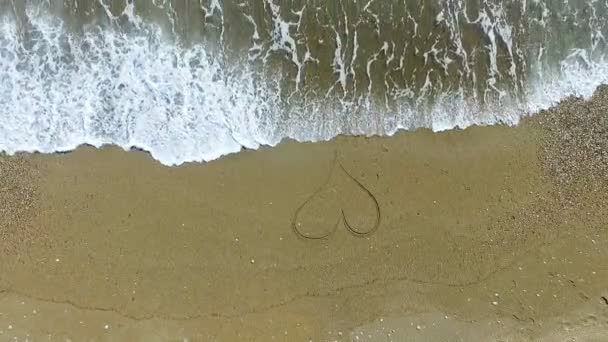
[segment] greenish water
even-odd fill
[[[128,148],[134,146],[146,149],[164,163],[175,164],[190,160],[209,160],[242,147],[255,148],[261,144],[272,145],[287,137],[303,140],[324,140],[339,134],[393,134],[396,130],[426,127],[439,130],[476,124],[516,123],[522,115],[550,106],[567,95],[588,95],[608,78],[606,35],[608,31],[608,4],[600,1],[396,0],[354,1],[290,0],[225,1],[215,0],[180,1],[158,0],[65,0],[33,1],[2,0],[0,7],[3,18],[0,39],[0,74],[6,85],[0,87],[0,134],[0,151],[39,150],[46,152],[70,149],[82,143],[94,144],[113,143]]]

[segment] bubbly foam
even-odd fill
[[[570,55],[560,63],[559,70],[544,71],[530,77],[522,98],[516,100],[506,95],[496,102],[490,101],[483,106],[460,90],[435,93],[432,104],[412,105],[411,101],[397,101],[391,106],[381,106],[364,96],[356,101],[311,97],[295,93],[285,100],[280,76],[261,74],[254,63],[230,62],[199,43],[186,46],[163,38],[160,26],[137,19],[138,29],[127,32],[104,26],[88,26],[79,34],[71,32],[60,19],[51,15],[29,15],[29,27],[26,31],[7,15],[0,22],[0,149],[10,154],[20,151],[48,153],[71,150],[82,144],[94,145],[115,144],[125,149],[138,148],[149,151],[154,158],[167,166],[192,161],[209,161],[242,148],[256,149],[261,145],[275,145],[285,138],[307,141],[328,140],[340,134],[392,134],[401,129],[431,128],[435,131],[500,123],[516,125],[522,116],[551,106],[569,95],[589,97],[599,84],[608,83],[608,64],[604,58],[591,58],[589,49],[572,49]],[[300,60],[287,26],[280,23],[274,26],[281,32],[273,38],[273,49],[287,49],[289,58],[297,65],[297,90],[305,63],[315,63],[315,58],[306,52]],[[337,45],[332,65],[336,72],[336,87],[346,88],[348,73],[354,71],[357,47],[350,61],[345,60],[341,45]],[[509,37],[510,30],[503,21],[493,32]],[[417,96],[424,97],[426,87],[432,87],[433,79],[428,72],[426,82]],[[495,60],[490,60],[491,74],[499,73]],[[429,56],[448,63],[431,50]],[[366,65],[368,73],[378,55]],[[403,98],[412,99],[412,94],[404,90]],[[385,54],[389,49],[388,42],[383,48]],[[370,91],[372,75],[368,75]],[[249,59],[256,53],[250,50]]]
[[[255,84],[251,71],[240,68],[238,74],[210,56],[202,46],[184,49],[164,41],[160,32],[149,26],[146,35],[129,35],[93,27],[80,38],[69,34],[60,21],[49,18],[36,18],[31,21],[34,27],[31,47],[19,43],[16,25],[5,18],[0,27],[0,105],[0,148],[10,153],[21,151],[55,152],[71,150],[82,144],[90,144],[98,147],[104,144],[115,144],[127,149],[135,147],[147,150],[162,163],[171,165],[189,161],[209,161],[228,153],[239,151],[241,147],[256,148],[261,144],[276,144],[270,114],[276,104],[275,96]]]

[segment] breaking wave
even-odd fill
[[[184,20],[178,9],[154,0],[149,6],[126,0],[121,7],[100,1],[79,1],[81,8],[55,8],[52,1],[40,1],[20,9],[15,3],[3,6],[0,18],[0,149],[9,153],[38,151],[47,153],[71,150],[82,144],[100,145],[115,144],[127,149],[135,147],[146,150],[163,164],[174,165],[189,161],[208,161],[245,148],[255,149],[262,145],[275,145],[285,138],[307,141],[327,140],[340,134],[371,135],[390,135],[401,129],[431,128],[436,131],[473,125],[516,124],[522,116],[547,108],[569,95],[589,97],[598,86],[608,82],[606,3],[569,1],[550,9],[542,1],[521,5],[522,1],[486,1],[477,9],[467,5],[468,1],[424,1],[430,5],[414,12],[391,1],[395,6],[339,1],[334,6],[298,1],[289,6],[268,0],[255,5],[253,0],[243,6],[215,0],[195,2],[196,8],[180,9],[201,20]],[[336,15],[319,16],[318,6]],[[154,10],[162,15],[144,15]]]

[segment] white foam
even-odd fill
[[[500,103],[480,110],[473,99],[467,99],[462,92],[439,94],[434,105],[427,107],[424,113],[412,105],[414,92],[405,91],[390,113],[386,106],[369,107],[369,103],[354,103],[306,100],[299,106],[285,107],[280,96],[280,85],[269,76],[261,77],[250,64],[229,65],[213,56],[201,44],[185,48],[163,39],[159,27],[139,21],[141,33],[126,34],[110,28],[90,27],[81,35],[72,35],[57,18],[39,15],[29,17],[32,27],[30,39],[22,39],[14,21],[6,16],[0,20],[0,149],[10,154],[20,151],[38,151],[48,153],[71,150],[82,144],[101,145],[114,144],[126,149],[136,147],[149,151],[154,158],[167,165],[175,165],[190,161],[208,161],[244,148],[256,149],[261,145],[275,145],[285,138],[307,141],[327,140],[339,134],[393,134],[400,129],[431,128],[436,131],[473,125],[491,125],[499,122],[514,125],[527,113],[550,107],[569,95],[590,96],[598,85],[608,82],[608,63],[603,59],[594,62],[584,49],[573,50],[571,55],[563,61],[559,73],[544,72],[541,77],[529,81],[526,100],[518,102],[506,98]],[[344,73],[349,70],[336,50],[334,70]],[[383,110],[381,125],[373,114]],[[297,59],[292,42],[290,57]],[[308,55],[299,65],[313,59]],[[433,87],[429,78],[428,87]]]
[[[162,40],[160,31],[152,32],[153,26],[148,26],[146,36],[126,35],[115,31],[93,28],[80,37],[68,34],[60,21],[49,18],[34,17],[30,19],[34,28],[31,40],[34,46],[26,47],[20,42],[15,24],[5,17],[0,24],[0,117],[0,149],[10,153],[21,151],[55,152],[71,150],[82,144],[94,145],[115,144],[127,149],[135,147],[147,150],[162,163],[172,165],[188,161],[206,161],[215,159],[225,154],[239,151],[241,147],[256,148],[261,144],[273,144],[272,124],[267,122],[277,97],[255,83],[253,72],[240,68],[238,74],[222,65],[199,46],[183,49]]]

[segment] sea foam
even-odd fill
[[[589,97],[597,86],[608,82],[608,64],[604,58],[591,58],[587,49],[572,49],[570,54],[556,69],[530,76],[522,97],[484,105],[458,91],[436,94],[431,105],[417,107],[406,101],[390,107],[375,106],[363,101],[351,103],[314,98],[289,103],[282,92],[280,77],[262,74],[255,64],[230,60],[214,53],[202,43],[186,45],[165,38],[159,25],[138,21],[138,29],[127,32],[108,26],[87,26],[78,34],[72,33],[60,19],[48,14],[30,15],[26,31],[9,15],[0,19],[0,149],[10,154],[21,151],[50,153],[71,150],[83,144],[98,146],[114,144],[126,149],[137,148],[149,151],[154,158],[167,166],[193,161],[209,161],[244,148],[255,149],[262,145],[274,146],[286,137],[301,141],[328,140],[340,134],[373,135],[391,135],[398,131],[427,127],[435,131],[500,123],[516,125],[522,116],[550,107],[570,95]],[[346,82],[346,76],[340,74],[340,58],[336,54],[333,65],[339,81]],[[289,35],[278,36],[277,48],[290,48]],[[348,122],[336,118],[349,116],[352,110],[363,114]]]

